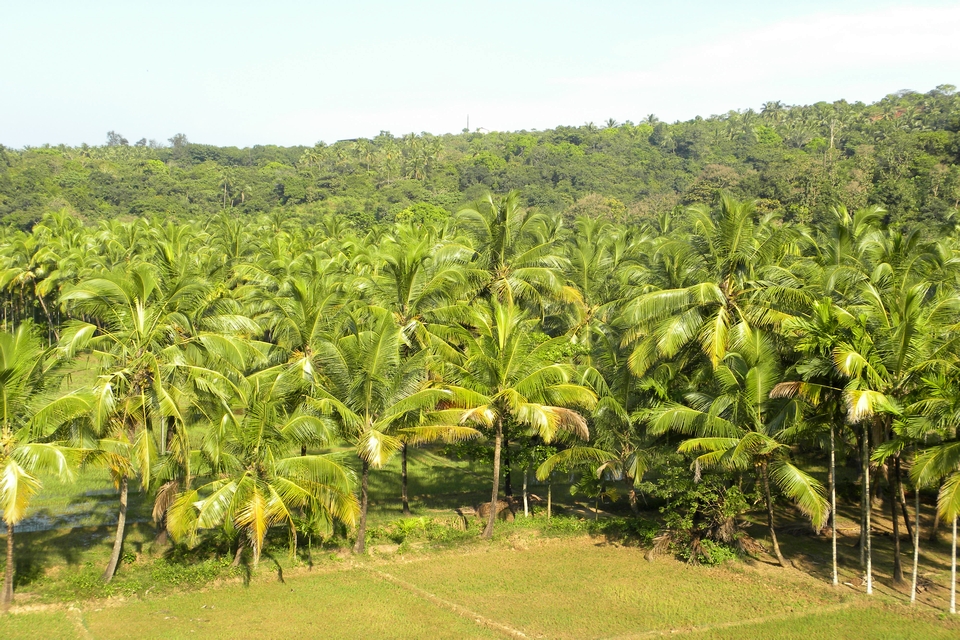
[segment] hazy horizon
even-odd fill
[[[132,142],[144,138],[163,142],[180,132],[194,142],[241,147],[263,144],[292,146],[376,136],[378,132],[456,134],[467,125],[492,131],[540,130],[613,119],[639,121],[652,113],[668,123],[750,108],[757,110],[768,100],[800,105],[840,100],[874,102],[897,90],[928,91],[941,84],[960,84],[960,49],[953,44],[960,29],[960,6],[950,2],[912,3],[814,0],[798,6],[774,6],[747,0],[719,5],[702,2],[649,3],[611,2],[591,5],[589,11],[572,2],[482,3],[465,7],[422,1],[401,8],[381,1],[329,8],[291,0],[270,5],[219,2],[140,7],[117,2],[20,4],[8,9],[0,56],[14,61],[0,79],[0,143],[9,146],[103,144],[110,129]]]

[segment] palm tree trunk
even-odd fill
[[[909,513],[906,501],[905,490],[901,478],[901,465],[899,455],[895,460],[895,469],[897,477],[898,491],[898,500],[901,510],[907,534],[911,541],[914,538],[913,527],[910,522]]]
[[[354,554],[362,554],[365,550],[365,542],[366,522],[368,506],[368,490],[369,464],[366,460],[362,460],[361,491],[361,504],[360,521],[358,529],[357,538],[353,550]]]
[[[870,490],[869,447],[868,431],[865,424],[864,430],[862,464],[863,462],[863,516],[862,539],[864,543],[864,549],[866,564],[866,593],[871,596],[873,591],[872,584],[872,550],[871,545],[870,518],[872,506],[872,498]]]
[[[13,601],[13,585],[15,569],[14,558],[14,526],[11,521],[7,521],[6,562],[2,599],[2,613],[7,613]]]
[[[832,561],[832,582],[833,586],[838,586],[837,540],[836,501],[836,477],[835,454],[835,426],[831,421],[830,428],[830,470],[829,477],[831,497],[831,513],[830,517],[831,527]]]
[[[523,473],[523,495],[524,513],[525,517],[529,517],[528,485],[528,476],[529,466],[525,466]]]
[[[44,300],[43,296],[38,294],[37,297],[48,322],[48,326],[50,330],[52,330],[53,334],[58,342],[60,338],[55,324]]]
[[[914,546],[913,553],[912,585],[911,594],[911,604],[915,602],[917,594],[918,570],[919,542],[920,526],[920,494],[918,486],[915,490],[915,524],[913,534],[913,542]]]
[[[936,511],[932,520],[931,527],[930,531],[928,535],[928,541],[932,543],[937,543],[939,539],[939,530],[940,518],[936,516]],[[937,495],[939,495],[939,490],[942,489],[943,482],[941,481],[938,488]]]
[[[957,519],[953,518],[953,547],[950,553],[950,613],[957,613]]]
[[[637,504],[638,502],[637,497],[637,493],[636,488],[632,487],[628,493],[628,502],[632,513],[634,517],[639,517],[639,510]]]
[[[511,471],[512,469],[510,453],[510,447],[509,438],[504,438],[503,449],[504,482],[504,491],[506,497],[513,497]]]
[[[953,520],[952,542],[951,565],[951,589],[950,614],[956,614],[956,574],[957,542],[957,520],[956,516]]]
[[[863,460],[863,452],[865,448],[862,443],[862,439],[858,435],[857,440],[857,454],[859,465],[859,474],[858,481],[861,489],[860,514],[860,535],[858,543],[860,558],[860,566],[862,570],[866,567],[866,504],[867,500],[866,483],[863,471],[865,467]]]
[[[770,531],[773,549],[780,565],[783,567],[787,567],[786,561],[782,555],[777,539],[774,526],[774,517],[769,479],[768,467],[765,460],[762,464],[762,472],[765,498],[767,509],[769,531]]]
[[[552,514],[552,483],[548,477],[548,482],[547,487],[548,485],[547,508],[547,517],[549,521]]]
[[[497,514],[497,508],[500,473],[500,460],[503,435],[502,426],[502,421],[498,419],[496,428],[493,467],[493,485],[490,506],[487,523],[482,535],[482,539],[491,539],[493,534],[494,525]]]
[[[401,450],[401,493],[402,509],[403,515],[409,516],[411,512],[410,511],[408,499],[408,473],[407,469],[408,459],[408,454],[407,443],[403,443]]]
[[[102,576],[103,581],[108,583],[112,580],[117,568],[122,550],[128,501],[128,479],[126,475],[121,478],[120,487],[120,508],[114,544],[111,556],[108,564]]]
[[[890,496],[890,506],[892,522],[892,531],[894,555],[894,561],[893,578],[895,584],[903,584],[903,574],[900,547],[899,524],[898,508],[899,478],[895,464],[893,465],[888,465],[888,472]]]
[[[169,541],[169,533],[167,529],[167,515],[165,511],[158,522],[157,520],[156,524],[157,529],[154,540],[154,544],[158,546],[166,546]]]

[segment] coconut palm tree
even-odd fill
[[[434,228],[397,225],[395,232],[382,240],[375,259],[380,264],[370,279],[373,286],[372,297],[382,307],[391,311],[400,330],[401,358],[412,358],[425,349],[431,349],[440,354],[450,356],[453,347],[447,343],[447,323],[462,313],[463,307],[455,304],[456,300],[470,296],[482,274],[469,267],[470,252],[459,243],[441,243]],[[409,516],[407,460],[408,442],[401,447],[401,499],[403,513]]]
[[[242,535],[237,550],[238,560],[244,547],[252,549],[254,567],[259,563],[269,528],[280,525],[288,528],[291,544],[295,549],[298,518],[306,518],[329,533],[335,520],[353,527],[359,510],[354,493],[355,475],[339,456],[331,454],[301,455],[300,448],[308,444],[316,446],[330,445],[336,441],[336,425],[301,408],[290,410],[291,398],[298,395],[297,384],[276,367],[246,378],[239,384],[229,410],[207,424],[200,450],[208,468],[210,481],[180,493],[169,510],[167,526],[175,539],[195,543],[201,529],[224,527]]]
[[[596,404],[596,394],[578,381],[572,366],[557,362],[557,351],[560,346],[569,342],[569,338],[538,339],[536,332],[537,322],[511,302],[501,303],[494,299],[476,307],[470,321],[471,331],[464,334],[465,356],[461,361],[449,363],[449,376],[465,392],[472,406],[460,416],[460,421],[474,423],[485,429],[494,438],[493,477],[490,514],[482,536],[487,539],[492,537],[497,510],[502,446],[507,429],[521,429],[547,443],[563,435],[588,439],[587,423],[581,411],[591,411]]]
[[[366,517],[369,504],[368,483],[370,469],[382,468],[405,442],[414,444],[434,440],[458,441],[480,435],[473,428],[443,421],[443,414],[435,414],[434,410],[442,401],[454,406],[459,402],[456,395],[430,376],[430,353],[425,350],[406,358],[401,357],[401,331],[392,314],[380,307],[366,307],[352,312],[341,335],[318,345],[318,384],[312,389],[308,406],[324,415],[335,417],[340,426],[342,436],[354,447],[361,464],[361,491],[358,534],[354,550],[358,554],[365,551]]]
[[[699,452],[698,463],[704,466],[718,466],[742,473],[752,468],[758,471],[766,505],[768,526],[774,552],[781,566],[787,567],[776,536],[771,480],[820,528],[826,522],[829,511],[821,484],[790,462],[789,430],[800,419],[797,400],[771,397],[770,392],[782,378],[782,370],[775,344],[770,335],[741,322],[731,332],[730,348],[719,365],[712,370],[712,382],[707,388],[686,393],[685,403],[666,402],[648,412],[649,430],[656,435],[672,431],[691,436],[678,447],[679,452]]]
[[[574,289],[565,285],[561,272],[566,262],[558,251],[551,233],[553,227],[549,216],[528,210],[521,205],[519,192],[512,191],[502,198],[494,198],[492,194],[457,213],[458,224],[473,237],[476,254],[475,265],[487,274],[483,285],[487,294],[503,303],[515,302],[539,310],[548,302],[558,300],[570,301],[578,298]]]
[[[628,337],[636,346],[630,361],[635,373],[641,375],[660,358],[673,358],[688,345],[695,343],[714,366],[718,366],[726,355],[733,327],[740,322],[756,328],[775,329],[784,320],[796,314],[809,300],[797,275],[790,269],[792,260],[799,254],[801,239],[790,226],[775,226],[771,215],[760,219],[752,202],[740,202],[722,194],[719,208],[712,212],[706,207],[691,207],[688,212],[693,232],[685,236],[665,238],[659,244],[657,254],[670,254],[670,261],[657,261],[666,266],[682,263],[683,269],[660,289],[642,293],[625,308],[625,318],[634,325]]]
[[[26,516],[31,498],[43,487],[38,474],[52,474],[64,480],[72,478],[69,451],[53,440],[60,425],[84,416],[91,409],[91,398],[78,390],[61,396],[51,395],[57,391],[64,362],[58,355],[55,348],[43,348],[32,324],[26,321],[14,333],[0,332],[0,508],[6,527],[6,569],[0,605],[5,612],[12,602],[15,570],[14,545],[14,526]]]
[[[257,325],[240,314],[230,312],[229,300],[219,300],[205,280],[186,274],[164,274],[154,267],[142,263],[123,270],[115,270],[82,281],[65,292],[61,299],[78,314],[96,322],[75,321],[67,327],[62,343],[67,354],[89,349],[99,360],[100,369],[94,392],[96,399],[94,418],[99,452],[86,460],[108,467],[120,492],[120,509],[114,548],[103,578],[108,582],[115,574],[123,543],[130,477],[138,477],[145,492],[152,488],[152,472],[163,443],[179,438],[181,451],[190,451],[183,407],[201,404],[201,399],[212,395],[221,399],[230,395],[239,371],[263,355],[246,338],[259,332]]]

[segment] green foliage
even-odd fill
[[[390,542],[401,545],[401,549],[407,548],[414,543],[421,542],[441,545],[475,538],[479,531],[479,521],[470,521],[473,527],[462,528],[457,524],[458,520],[447,518],[437,518],[419,517],[396,520],[390,523],[368,530],[368,538],[371,543],[384,542]]]
[[[450,216],[449,212],[442,208],[433,204],[426,202],[420,202],[404,209],[396,214],[396,222],[401,223],[410,223],[420,226],[433,226],[442,225]]]
[[[738,559],[740,556],[737,551],[724,544],[706,538],[699,541],[695,552],[691,545],[676,544],[676,555],[678,559],[695,564],[700,564],[710,566],[720,565],[728,561]]]
[[[926,93],[900,92],[872,104],[840,102],[779,107],[775,112],[735,112],[671,124],[657,121],[602,129],[586,125],[541,131],[394,136],[388,133],[349,143],[284,148],[267,145],[243,149],[195,144],[179,133],[168,146],[50,146],[20,150],[4,149],[0,167],[0,220],[26,229],[39,221],[47,210],[64,206],[96,219],[156,213],[181,218],[210,216],[225,209],[246,215],[314,205],[348,219],[364,229],[395,219],[437,219],[438,210],[415,210],[425,202],[450,212],[488,190],[500,192],[523,187],[527,203],[571,219],[582,214],[625,222],[680,195],[685,203],[711,203],[717,189],[728,189],[738,197],[762,197],[788,210],[808,212],[806,220],[824,218],[837,203],[859,208],[870,202],[886,202],[894,222],[943,224],[960,199],[949,169],[956,164],[956,130],[958,95],[934,90]]]
[[[712,562],[712,547],[706,547],[706,552],[700,549],[706,543],[716,543],[719,556],[723,556],[726,545],[734,544],[741,534],[738,529],[737,519],[761,499],[758,491],[746,492],[732,481],[728,475],[711,471],[698,472],[692,468],[692,460],[678,456],[670,456],[658,470],[658,477],[641,483],[640,490],[662,501],[660,508],[665,527],[670,534],[672,547],[679,558],[689,560],[693,557],[699,561],[701,555],[707,556],[708,564]]]

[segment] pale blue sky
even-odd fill
[[[47,143],[102,144],[111,128],[133,141],[142,137],[163,141],[181,131],[192,141],[223,145],[302,144],[376,135],[379,131],[444,133],[463,129],[468,113],[471,127],[492,130],[540,129],[614,119],[638,121],[651,112],[668,121],[762,105],[767,100],[801,103],[840,99],[873,101],[901,88],[927,91],[942,83],[960,84],[960,2],[809,1],[785,3],[768,1],[576,2],[445,2],[203,1],[184,2],[0,0],[0,144],[15,147]]]

